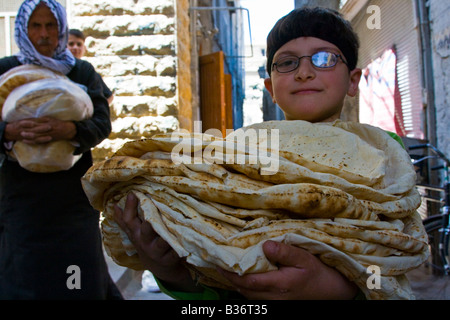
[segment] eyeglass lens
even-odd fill
[[[334,66],[337,62],[337,57],[335,54],[327,52],[319,52],[311,56],[312,63],[317,67],[322,68],[330,67]]]
[[[284,73],[292,71],[298,68],[301,59],[307,57],[311,58],[311,61],[314,66],[320,68],[328,68],[332,67],[336,65],[338,61],[338,55],[330,52],[318,52],[310,56],[304,56],[300,57],[292,56],[279,59],[274,65],[278,72]]]

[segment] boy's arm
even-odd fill
[[[160,280],[156,277],[154,277],[161,291],[174,299],[179,300],[219,300],[240,299],[244,298],[235,292],[223,289],[209,287],[204,285],[199,285],[203,290],[199,292],[188,292],[172,290],[165,286],[164,282]]]

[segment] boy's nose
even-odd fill
[[[315,71],[310,58],[305,58],[307,59],[302,59],[299,61],[299,65],[296,71],[295,75],[295,79],[304,81],[310,79],[314,79],[315,77]]]

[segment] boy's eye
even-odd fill
[[[337,55],[330,52],[318,52],[311,56],[312,62],[316,67],[323,68],[328,68],[326,67],[334,66],[337,62]]]
[[[285,58],[281,59],[276,63],[277,67],[282,68],[288,68],[296,66],[298,59],[299,58],[293,57],[288,57],[290,58]]]

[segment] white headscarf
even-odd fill
[[[15,23],[15,41],[21,51],[16,55],[22,64],[33,64],[43,66],[53,70],[64,74],[68,74],[75,64],[76,60],[72,54],[67,48],[68,34],[68,29],[66,13],[64,7],[55,0],[25,0],[19,9]],[[41,2],[45,4],[51,11],[54,15],[58,23],[58,45],[52,58],[47,57],[39,53],[31,42],[28,36],[28,23],[31,15],[37,6]]]

